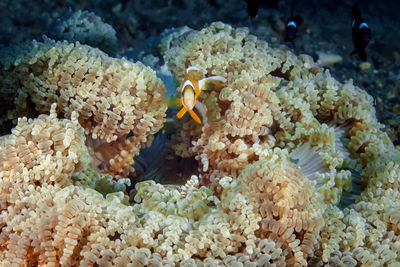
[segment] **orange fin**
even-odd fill
[[[177,116],[180,120],[183,116],[187,111],[188,110],[184,107],[182,107],[182,108],[177,114]]]
[[[188,110],[190,115],[191,115],[191,116],[197,123],[201,124],[201,120],[200,119],[195,113],[193,110]]]

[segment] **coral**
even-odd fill
[[[227,78],[227,86],[220,91],[206,91],[202,93],[198,110],[204,124],[198,125],[190,120],[179,122],[168,153],[173,149],[177,155],[197,160],[196,170],[189,168],[190,178],[182,185],[163,185],[151,180],[130,184],[131,180],[122,177],[130,170],[126,165],[143,145],[151,143],[153,135],[164,123],[165,107],[163,102],[164,88],[151,70],[138,63],[110,58],[97,50],[85,46],[54,42],[36,43],[32,49],[4,50],[11,54],[1,60],[1,87],[7,102],[8,120],[26,115],[33,118],[20,118],[12,133],[0,138],[0,262],[5,265],[34,266],[38,265],[63,266],[204,266],[396,266],[400,261],[400,155],[376,119],[371,97],[349,81],[339,83],[305,54],[297,57],[283,48],[273,49],[243,29],[236,29],[221,23],[214,23],[200,31],[186,31],[180,36],[174,35],[164,42],[166,65],[178,80],[182,79],[184,68],[189,65],[198,67],[206,77],[217,75]],[[360,179],[363,183],[362,194],[342,210],[337,206],[343,191],[353,192],[351,186]],[[94,162],[110,164],[99,168],[113,174],[107,175],[91,167]],[[149,156],[144,153],[143,162],[147,163]]]
[[[320,260],[336,266],[347,264],[363,264],[371,266],[397,266],[400,262],[400,247],[399,216],[398,211],[400,207],[400,152],[392,148],[392,144],[388,140],[387,135],[363,123],[357,123],[350,131],[352,135],[348,148],[359,155],[358,160],[364,165],[361,174],[366,186],[359,199],[356,203],[343,211],[329,205],[324,215],[328,220],[321,233],[322,254]]]
[[[85,137],[74,112],[71,121],[57,119],[54,105],[49,115],[42,115],[36,119],[20,119],[15,129],[5,139],[0,151],[2,162],[0,166],[1,213],[0,220],[1,259],[3,264],[30,265],[55,265],[61,264],[67,266],[96,264],[100,266],[121,266],[150,263],[158,265],[182,261],[182,265],[192,262],[190,258],[194,255],[205,258],[205,262],[222,262],[216,257],[224,257],[227,264],[240,260],[257,261],[284,261],[280,249],[271,241],[253,242],[260,220],[246,200],[248,192],[238,193],[220,202],[207,187],[198,188],[198,178],[194,176],[182,187],[157,185],[153,180],[136,184],[135,204],[131,206],[125,204],[123,192],[109,193],[105,196],[89,187],[100,177],[88,168],[88,152],[84,145]],[[249,256],[240,257],[236,255],[247,241],[249,244],[248,253],[254,254],[250,260]],[[33,152],[26,156],[26,147]],[[261,256],[272,251],[273,255]],[[236,256],[227,257],[230,253]]]
[[[177,154],[184,157],[194,156],[199,161],[199,170],[202,183],[214,189],[217,194],[222,191],[217,182],[226,174],[236,177],[244,167],[265,157],[270,157],[275,154],[275,148],[280,147],[290,154],[308,144],[312,155],[314,166],[303,165],[307,178],[316,182],[319,195],[325,203],[338,204],[343,190],[351,191],[351,170],[359,172],[366,187],[358,203],[366,196],[375,196],[365,201],[369,204],[391,190],[398,191],[397,182],[400,176],[397,170],[400,161],[399,154],[394,148],[387,135],[381,131],[382,125],[377,122],[371,96],[352,84],[351,80],[341,83],[332,78],[328,71],[317,66],[308,55],[295,56],[284,49],[272,49],[265,43],[248,34],[245,29],[236,29],[221,23],[214,23],[202,30],[185,33],[164,56],[170,70],[178,79],[182,79],[183,70],[186,65],[195,66],[203,70],[205,76],[218,75],[228,78],[228,85],[220,92],[204,92],[201,99],[207,112],[200,112],[207,117],[203,126],[196,125],[191,122],[184,122],[172,143]],[[326,262],[335,255],[344,251],[344,247],[330,250],[323,248],[314,252],[315,256],[310,262],[317,261],[319,254],[329,255],[322,258],[321,262]],[[377,265],[398,261],[397,245],[388,247],[391,256],[382,261],[374,256],[372,262]],[[323,231],[321,235],[330,235],[343,230],[338,228],[332,229],[327,226],[333,224],[334,216],[327,210],[324,214],[327,227]],[[367,262],[360,256],[344,253],[342,264],[349,263],[361,264]],[[379,237],[389,236],[395,241],[391,226],[381,230]],[[387,202],[380,205],[385,212],[394,209],[397,204]],[[364,243],[358,243],[357,248],[359,252]],[[365,213],[359,216],[365,219],[369,218]],[[367,247],[368,253],[377,254]],[[337,244],[336,238],[331,244]],[[380,219],[387,223],[387,218]]]
[[[73,12],[70,8],[63,16],[54,21],[49,30],[50,37],[61,41],[66,40],[70,42],[77,42],[101,49],[103,51],[112,55],[116,52],[118,44],[116,36],[116,32],[112,27],[112,26],[102,21],[100,17],[96,16],[93,12],[83,11],[80,10]]]
[[[270,133],[275,129],[274,117],[279,110],[278,99],[273,91],[279,83],[279,79],[267,74],[280,66],[279,60],[269,55],[269,48],[265,42],[259,42],[244,29],[233,30],[221,23],[215,23],[199,32],[193,31],[182,34],[181,39],[170,44],[172,48],[167,51],[164,57],[170,70],[178,80],[182,80],[185,66],[194,66],[203,71],[206,77],[217,75],[227,79],[229,85],[220,92],[203,93],[200,100],[204,102],[205,106],[206,122],[202,128],[197,129],[192,126],[183,126],[184,129],[188,129],[190,133],[185,130],[180,132],[181,138],[177,143],[193,140],[195,146],[188,148],[176,148],[178,155],[187,156],[187,151],[201,159],[203,170],[220,170],[230,174],[235,175],[249,163],[253,162],[257,158],[256,151],[259,145],[270,147],[275,145]],[[258,66],[266,66],[264,69]]]
[[[165,88],[160,80],[156,77],[155,72],[140,63],[132,63],[124,59],[115,59],[110,57],[98,50],[84,45],[47,40],[43,43],[35,42],[30,45],[26,44],[21,47],[6,48],[1,51],[0,64],[2,71],[0,75],[0,90],[8,93],[4,96],[9,102],[8,113],[5,119],[14,119],[20,116],[34,116],[38,113],[47,113],[52,103],[57,102],[57,112],[68,119],[75,110],[79,115],[79,121],[88,136],[88,143],[99,161],[95,167],[111,174],[127,175],[133,162],[133,156],[138,153],[141,146],[150,143],[153,135],[161,128],[164,122],[166,106],[164,102]],[[133,136],[125,138],[132,131]]]
[[[327,218],[327,223],[321,231],[321,254],[320,262],[327,262],[332,265],[336,266],[364,264],[370,266],[397,266],[400,262],[400,238],[398,229],[399,219],[398,208],[399,210],[399,193],[389,189],[380,199],[376,199],[372,201],[359,201],[353,208],[342,211],[335,207],[329,207],[323,216]]]
[[[343,146],[341,138],[349,138],[350,132],[345,134],[337,129],[341,127],[351,128],[357,120],[376,129],[381,127],[376,121],[371,97],[360,89],[354,86],[351,81],[342,84],[332,78],[327,70],[322,70],[307,54],[297,57],[290,52],[283,49],[272,49],[266,43],[249,34],[247,29],[235,29],[222,23],[214,23],[200,31],[187,31],[179,37],[173,36],[174,41],[164,57],[169,68],[178,80],[182,79],[184,67],[188,65],[200,68],[206,76],[219,75],[227,78],[227,86],[220,91],[204,92],[200,98],[205,107],[199,110],[203,117],[204,125],[198,126],[185,121],[172,141],[172,147],[179,156],[186,157],[194,156],[199,162],[199,169],[204,184],[215,181],[224,174],[235,176],[247,165],[254,162],[260,158],[271,154],[270,150],[277,146],[292,151],[305,144],[310,144],[312,148],[319,156],[323,165],[317,168],[325,171],[321,175],[309,174],[319,179],[314,179],[324,192],[326,202],[335,204],[339,202],[346,176],[341,169],[348,167],[342,164],[349,159],[350,153]]]
[[[4,140],[0,149],[0,208],[1,212],[0,223],[2,230],[0,236],[2,251],[6,248],[11,252],[4,255],[14,263],[20,265],[29,265],[15,255],[24,255],[31,258],[36,252],[29,248],[30,244],[27,238],[32,234],[30,227],[24,227],[31,223],[36,230],[32,232],[37,234],[36,238],[37,242],[36,246],[47,252],[50,262],[53,258],[54,249],[46,242],[50,237],[46,228],[51,227],[52,219],[46,217],[36,218],[28,212],[34,211],[38,214],[45,214],[50,204],[54,191],[69,184],[71,174],[86,168],[89,162],[89,153],[84,143],[85,139],[83,130],[79,125],[76,111],[71,114],[72,120],[58,120],[55,111],[55,105],[53,105],[49,115],[41,115],[35,120],[24,118],[18,119],[18,124]],[[14,224],[19,226],[15,228]],[[46,255],[42,254],[42,258]]]
[[[109,175],[102,175],[90,168],[86,168],[80,172],[72,174],[71,178],[74,184],[79,186],[88,187],[92,188],[99,192],[105,197],[109,194],[126,191],[127,186],[131,185],[129,178],[122,178],[117,181],[113,180],[113,177]],[[124,200],[123,202],[127,204],[129,201],[128,196],[124,196]]]
[[[187,34],[186,33],[191,31],[190,27],[184,26],[183,27],[175,28],[169,28],[163,31],[160,37],[162,38],[159,47],[161,54],[164,55],[166,51],[167,51],[173,47],[183,34]]]
[[[71,113],[71,121],[67,120],[57,120],[55,112],[56,105],[54,103],[50,112],[50,116],[45,115],[41,115],[35,120],[24,118],[19,118],[17,127],[14,128],[11,135],[6,136],[2,144],[1,156],[0,161],[3,174],[10,176],[8,180],[2,179],[1,182],[17,187],[21,187],[22,191],[44,184],[53,184],[64,185],[72,173],[78,171],[87,166],[89,158],[88,150],[85,145],[85,139],[82,128],[79,125],[76,112]],[[7,197],[3,193],[2,197]]]
[[[316,248],[320,230],[324,222],[322,216],[323,207],[322,203],[315,191],[312,182],[305,178],[297,166],[283,159],[262,159],[253,164],[248,165],[241,173],[238,178],[239,180],[237,187],[225,195],[223,191],[223,199],[229,199],[239,191],[244,190],[241,192],[249,197],[249,205],[253,207],[261,217],[260,228],[255,234],[260,240],[269,239],[276,243],[286,256],[286,264],[292,266],[302,266],[306,265],[308,257],[312,257]]]

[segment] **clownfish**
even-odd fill
[[[259,8],[260,1],[256,0],[244,0],[246,1],[248,5],[247,10],[250,17],[253,18],[257,15]]]
[[[294,14],[296,2],[295,0],[292,0],[291,6],[291,10],[290,15],[287,21],[284,34],[284,41],[287,42],[291,42],[293,43],[295,38],[296,38],[298,27],[303,23],[303,19],[302,17],[298,15],[294,16]]]
[[[292,11],[292,13],[291,16],[290,16],[286,25],[285,34],[285,42],[293,42],[296,37],[297,31],[297,27],[300,26],[303,22],[303,18],[300,16],[294,16]]]
[[[201,73],[199,69],[195,67],[188,67],[185,71],[185,76],[180,88],[181,96],[177,101],[179,106],[183,106],[176,116],[181,119],[187,111],[190,115],[197,123],[201,124],[201,120],[197,114],[192,110],[196,105],[196,100],[200,97],[201,91],[206,90],[220,90],[226,86],[226,79],[220,76],[213,76],[201,79]]]
[[[259,8],[260,5],[273,8],[277,7],[278,3],[278,0],[245,0],[245,3],[246,1],[248,5],[247,7],[247,11],[250,17],[253,18],[257,15]]]
[[[357,5],[356,3],[353,7],[353,15],[354,19],[352,25],[352,37],[353,43],[355,48],[351,54],[351,56],[357,52],[361,60],[366,61],[367,57],[365,49],[371,39],[371,31],[368,26],[364,19],[362,18],[361,13]]]

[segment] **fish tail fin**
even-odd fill
[[[224,77],[218,76],[213,76],[211,77],[205,78],[199,81],[199,87],[200,91],[205,90],[211,90],[218,91],[225,87],[227,85],[227,81]]]
[[[177,116],[180,120],[183,116],[187,111],[188,110],[184,107],[182,107],[182,109],[178,112],[176,116]]]
[[[359,9],[357,4],[354,4],[352,10],[354,19],[355,18],[359,18],[361,17],[361,13]]]
[[[362,61],[367,61],[367,55],[365,49],[359,49],[358,52],[359,56]]]
[[[181,98],[173,97],[167,97],[165,100],[166,105],[170,108],[175,109],[177,109],[182,106],[182,103]]]
[[[200,119],[197,115],[193,110],[188,110],[190,115],[191,115],[191,116],[197,123],[201,124],[201,120]]]

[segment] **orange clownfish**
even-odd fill
[[[206,90],[219,90],[226,86],[226,79],[222,77],[218,76],[214,76],[200,79],[201,73],[199,69],[195,67],[188,67],[185,71],[185,76],[181,86],[181,97],[179,100],[180,104],[183,105],[182,109],[176,114],[179,119],[188,111],[190,115],[197,123],[201,124],[201,120],[193,110],[196,104],[196,101],[200,96],[201,91]]]

